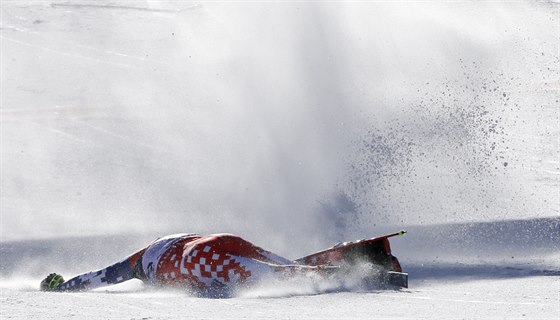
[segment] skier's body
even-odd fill
[[[166,286],[177,286],[184,287],[194,292],[208,295],[227,294],[238,286],[257,282],[267,277],[280,278],[293,274],[323,271],[328,267],[301,265],[256,246],[249,242],[237,236],[229,234],[215,234],[203,236],[192,234],[178,234],[160,238],[122,261],[100,270],[79,275],[65,282],[60,275],[50,274],[41,284],[41,289],[49,291],[68,291],[93,289],[126,281],[135,278],[151,284]]]

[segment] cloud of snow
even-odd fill
[[[555,22],[554,5],[527,3],[308,3],[204,3],[134,2],[145,10],[87,6],[87,1],[75,1],[76,6],[59,7],[23,1],[6,5],[3,15],[2,44],[2,239],[42,238],[98,234],[144,233],[149,243],[152,236],[175,232],[233,232],[292,259],[338,241],[373,236],[386,226],[496,220],[557,215],[550,199],[558,185],[558,163],[552,150],[558,150],[553,119],[559,115],[553,106],[558,89]]]

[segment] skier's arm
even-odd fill
[[[139,278],[137,270],[138,263],[141,259],[144,249],[119,262],[114,264],[103,269],[79,275],[61,284],[58,290],[62,291],[66,291],[89,290],[105,286],[116,284],[135,278]]]

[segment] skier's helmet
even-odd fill
[[[40,290],[45,291],[54,291],[58,290],[60,286],[64,281],[63,277],[62,276],[55,273],[50,273],[40,284]]]

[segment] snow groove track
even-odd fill
[[[36,49],[43,50],[47,52],[63,56],[80,59],[91,61],[93,62],[107,64],[123,68],[137,68],[133,66],[126,64],[113,62],[101,59],[91,57],[79,54],[72,53],[54,49],[43,46],[41,46],[11,38],[3,36],[0,36],[0,39],[12,42],[21,45]]]
[[[190,7],[181,9],[164,9],[141,7],[136,6],[116,5],[111,5],[93,4],[95,3],[87,4],[65,3],[51,3],[51,7],[56,8],[82,8],[89,9],[87,8],[100,9],[109,9],[109,10],[113,9],[134,10],[140,11],[155,12],[176,13],[194,9],[198,7],[196,4]]]

